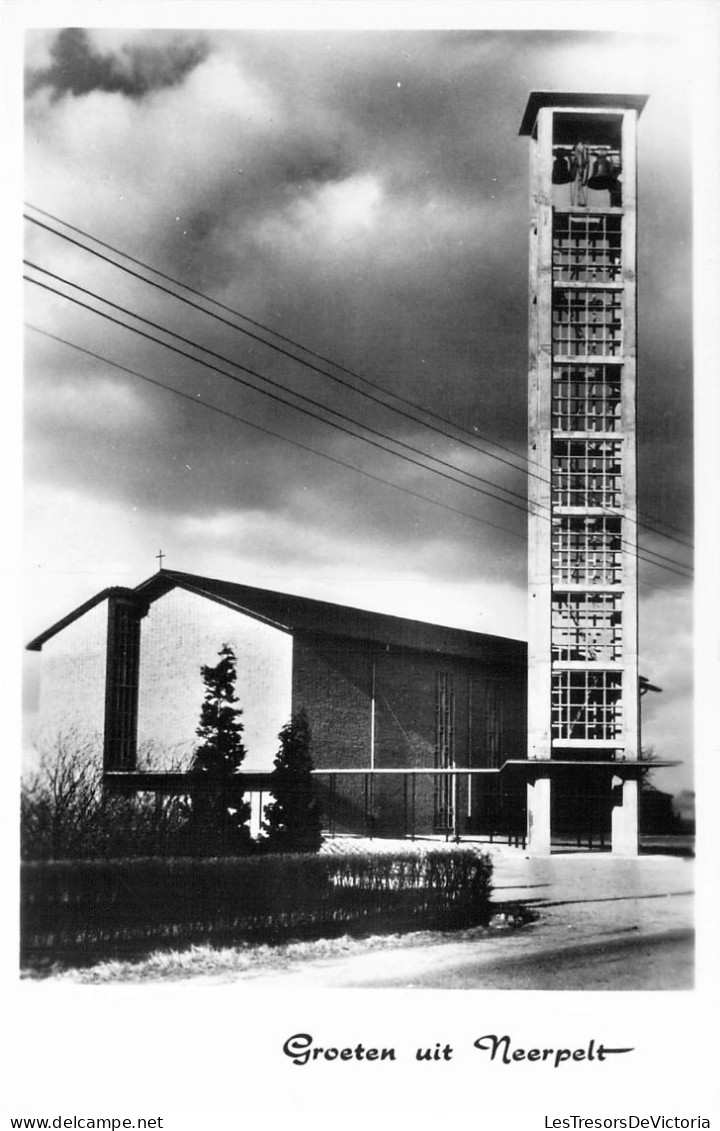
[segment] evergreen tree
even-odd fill
[[[291,721],[283,727],[279,735],[280,748],[275,760],[271,789],[275,799],[265,810],[263,829],[268,837],[268,847],[275,852],[317,852],[322,842],[321,817],[312,779],[311,734],[305,710],[292,715]]]
[[[190,773],[195,782],[192,792],[192,810],[191,827],[196,850],[207,856],[247,851],[250,845],[249,819],[251,806],[241,798],[231,796],[228,786],[244,760],[246,753],[242,738],[243,731],[242,714],[235,691],[237,675],[235,654],[229,645],[224,644],[219,652],[220,660],[215,666],[202,666],[201,673],[206,688],[196,735],[201,741],[195,749]]]

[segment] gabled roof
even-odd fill
[[[525,642],[427,623],[220,580],[163,569],[133,589],[106,589],[27,644],[29,650],[40,650],[45,642],[107,597],[118,595],[135,600],[144,608],[176,588],[202,596],[260,620],[290,634],[311,634],[366,641],[370,643],[475,659],[524,665],[527,651]]]
[[[120,596],[133,598],[134,590],[124,587],[107,587],[75,609],[66,616],[39,635],[26,645],[27,650],[40,651],[45,642],[108,598]]]

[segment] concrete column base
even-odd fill
[[[527,790],[527,852],[532,855],[550,855],[551,843],[551,824],[550,817],[551,785],[549,775],[537,778],[534,782],[528,781]]]
[[[638,781],[613,777],[612,782],[613,799],[612,812],[612,854],[627,857],[638,855],[639,848],[638,809]]]

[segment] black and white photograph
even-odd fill
[[[210,1131],[254,1114],[326,1112],[494,1115],[497,1128],[576,1127],[577,1112],[612,1127],[712,1127],[720,1109],[709,1026],[717,1008],[717,736],[703,724],[716,684],[712,487],[717,397],[711,381],[718,266],[718,6],[708,3],[600,6],[441,4],[247,4],[9,5],[16,71],[18,158],[9,177],[18,300],[8,324],[20,347],[9,368],[23,440],[17,599],[18,738],[9,783],[17,942],[10,957],[13,1012],[22,1033],[47,1008],[56,1042],[70,1011],[69,1047],[53,1054],[49,1030],[35,1051],[48,1076],[38,1093],[9,1089],[15,1126],[127,1126],[181,1131],[206,1112]],[[93,1068],[86,1100],[68,1068],[76,1056]],[[120,1061],[133,1070],[126,1097],[107,1090]]]

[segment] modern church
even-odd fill
[[[327,831],[391,837],[425,835],[505,837],[542,856],[561,838],[608,845],[621,856],[637,853],[640,776],[638,641],[637,636],[636,335],[637,123],[647,99],[638,95],[532,92],[520,128],[530,148],[528,643],[389,616],[165,569],[134,588],[107,588],[41,634],[27,646],[43,653],[40,717],[43,732],[82,725],[102,736],[104,779],[108,790],[183,794],[202,697],[201,665],[212,664],[225,642],[234,648],[248,757],[237,779],[240,792],[269,795],[278,732],[294,712],[304,707],[312,730],[315,774]]]

